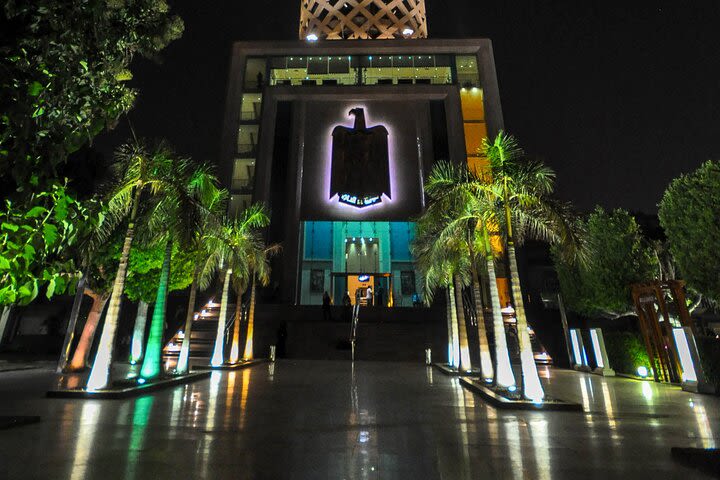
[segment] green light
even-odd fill
[[[149,336],[145,356],[140,373],[143,378],[147,379],[151,379],[160,375],[161,371],[161,363],[162,345],[165,317],[170,271],[170,265],[172,249],[172,242],[168,242],[158,287],[156,301],[154,306]]]

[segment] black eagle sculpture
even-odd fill
[[[337,194],[341,202],[359,207],[371,205],[382,201],[382,193],[391,199],[391,193],[389,167],[388,130],[383,126],[379,125],[368,128],[365,119],[364,108],[354,108],[348,113],[355,116],[354,128],[342,126],[335,127],[332,134],[333,138],[330,198]]]

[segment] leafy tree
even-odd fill
[[[142,247],[133,249],[130,255],[129,264],[129,271],[125,285],[125,294],[132,301],[138,303],[131,344],[130,363],[135,364],[143,359],[145,348],[145,332],[149,305],[155,298],[160,277],[165,248],[159,245],[148,247]],[[186,289],[192,280],[192,253],[176,247],[172,253],[168,292]]]
[[[88,212],[57,175],[57,167],[66,161],[68,155],[87,143],[106,126],[111,125],[132,106],[136,93],[125,84],[132,76],[128,68],[135,55],[154,56],[183,31],[181,20],[168,14],[168,4],[163,0],[73,0],[62,2],[47,0],[24,1],[7,0],[0,11],[0,72],[0,172],[0,189],[7,200],[0,214],[8,234],[0,246],[0,273],[4,278],[0,302],[4,305],[31,302],[43,285],[47,285],[46,294],[61,293],[72,279],[75,267],[62,250],[78,242],[80,227],[86,224]],[[54,211],[49,217],[37,212]]]
[[[177,16],[170,16],[166,0],[72,0],[64,2],[49,0],[35,0],[31,2],[7,0],[2,10],[3,29],[0,35],[0,51],[3,75],[0,85],[0,103],[3,107],[0,118],[0,170],[7,172],[19,187],[24,187],[31,176],[41,174],[53,179],[55,167],[66,160],[67,155],[89,141],[105,127],[111,125],[132,106],[137,93],[126,84],[132,77],[129,67],[136,54],[151,58],[182,34],[184,24]]]
[[[660,222],[667,236],[672,255],[689,287],[708,297],[716,302],[720,301],[720,229],[720,161],[707,161],[696,171],[673,180],[667,189],[659,206],[659,214]]]
[[[56,293],[64,293],[69,288],[74,288],[75,268],[71,258],[65,255],[64,248],[76,244],[84,232],[96,225],[100,217],[95,216],[85,207],[79,204],[64,184],[53,184],[49,190],[31,194],[26,205],[30,209],[18,208],[12,200],[6,198],[4,207],[0,212],[0,305],[5,306],[16,304],[26,305],[36,298],[42,285],[46,285],[46,295],[49,299]]]
[[[583,241],[584,261],[573,262],[564,257],[559,247],[554,247],[552,251],[563,297],[570,309],[583,315],[613,319],[623,316],[635,314],[630,289],[631,284],[653,280],[657,276],[658,268],[657,256],[652,248],[645,240],[635,219],[626,211],[618,209],[608,213],[599,207],[584,220],[580,220],[581,228],[585,232]]]
[[[163,244],[149,247],[137,247],[131,252],[125,286],[125,295],[133,302],[143,301],[150,303],[154,300],[156,295],[165,251]],[[172,251],[171,262],[171,271],[168,290],[170,292],[184,290],[192,283],[194,252],[185,250],[175,245]],[[115,258],[117,262],[118,254]]]

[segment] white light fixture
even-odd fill
[[[306,40],[310,42],[314,42],[318,41],[319,37],[315,33],[311,33],[306,36]]]
[[[407,37],[408,36],[410,36],[414,34],[414,30],[412,28],[408,27],[407,27],[403,29],[402,34]]]
[[[686,334],[683,328],[674,328],[673,333],[675,340],[682,369],[682,382],[693,382],[697,383],[698,379],[691,353],[690,348]]]

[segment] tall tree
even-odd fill
[[[223,250],[223,262],[227,268],[222,297],[221,314],[227,311],[228,293],[232,282],[237,297],[234,329],[229,362],[236,364],[240,357],[240,321],[241,298],[245,289],[250,286],[250,306],[246,336],[246,343],[243,358],[248,360],[253,358],[253,338],[255,287],[256,279],[263,284],[268,284],[270,271],[268,256],[278,251],[278,246],[266,247],[260,231],[269,225],[269,215],[262,204],[256,204],[243,211],[237,219],[227,223],[223,230],[215,240]],[[211,363],[215,366],[224,363],[225,327],[225,318],[221,318],[218,327],[213,357]]]
[[[667,236],[671,252],[679,268],[680,273],[687,282],[688,286],[716,302],[720,302],[720,257],[718,253],[720,249],[720,186],[720,161],[708,161],[695,171],[675,179],[668,187],[659,205],[659,214],[660,222]]]
[[[66,160],[67,155],[87,143],[106,126],[110,126],[132,106],[137,93],[126,84],[131,79],[130,64],[136,55],[153,57],[182,34],[183,24],[179,18],[168,14],[169,8],[165,0],[72,0],[62,3],[50,0],[36,0],[32,2],[6,1],[0,13],[3,23],[0,39],[0,49],[3,75],[0,91],[0,103],[3,107],[3,120],[0,124],[0,170],[9,173],[2,181],[14,181],[17,186],[27,186],[28,179],[35,177],[55,178],[55,168]]]
[[[613,319],[623,316],[636,314],[632,299],[630,286],[635,283],[650,281],[658,277],[658,261],[654,249],[643,237],[641,230],[634,218],[626,211],[618,209],[609,213],[599,207],[584,220],[580,220],[579,230],[584,232],[582,241],[584,253],[582,261],[574,261],[563,255],[562,247],[558,246],[552,248],[554,260],[564,301],[571,310],[584,315]]]
[[[514,137],[502,131],[493,139],[484,139],[481,152],[489,161],[490,171],[486,179],[496,186],[498,211],[497,223],[502,226],[505,235],[507,260],[509,265],[511,290],[516,319],[523,375],[523,392],[526,398],[539,401],[545,396],[537,371],[533,356],[516,257],[517,226],[522,226],[522,233],[562,245],[569,256],[577,251],[577,240],[576,233],[572,226],[572,220],[564,206],[550,199],[554,186],[555,174],[551,169],[540,162],[527,161],[522,150]]]
[[[169,149],[162,144],[151,150],[139,143],[133,142],[121,146],[116,153],[117,179],[108,196],[107,202],[109,215],[118,224],[127,218],[127,225],[107,316],[103,328],[97,353],[88,381],[87,388],[93,390],[104,388],[109,384],[115,339],[118,324],[121,304],[130,252],[136,232],[136,223],[144,199],[161,197],[174,191],[178,163]]]
[[[75,278],[73,266],[61,252],[75,242],[85,222],[85,210],[57,171],[71,153],[90,141],[103,127],[113,125],[119,116],[131,108],[136,93],[125,83],[132,77],[129,68],[135,55],[154,56],[183,32],[182,20],[168,14],[168,4],[162,0],[117,1],[89,0],[17,2],[6,1],[0,11],[0,70],[4,73],[0,77],[0,169],[4,174],[0,179],[0,191],[5,193],[6,202],[0,214],[4,232],[11,232],[15,238],[8,242],[0,242],[0,256],[11,264],[9,268],[0,261],[0,275],[10,272],[10,278],[1,282],[0,303],[7,305],[30,301],[45,284],[47,294],[63,293],[65,286]],[[24,250],[23,269],[14,268],[12,264],[19,257],[11,245],[32,246],[36,255]],[[13,231],[14,226],[32,226]]]
[[[88,255],[88,266],[86,273],[87,277],[81,295],[90,297],[93,302],[74,352],[65,370],[71,371],[80,371],[86,368],[89,356],[101,317],[111,293],[117,266],[117,257],[119,253],[121,237],[107,242]],[[73,321],[67,328],[74,328]]]
[[[196,238],[197,232],[203,228],[203,221],[209,213],[207,207],[219,195],[218,182],[207,166],[195,164],[188,160],[175,161],[173,176],[169,188],[153,209],[148,226],[148,232],[158,232],[157,238],[163,239],[166,245],[165,255],[154,306],[146,350],[140,374],[143,379],[153,379],[162,374],[162,343],[166,318],[165,313],[169,284],[172,248],[176,245],[184,249],[191,249],[197,245]]]
[[[454,245],[461,250],[457,253],[468,260],[462,264],[467,267],[466,275],[472,287],[474,305],[478,320],[477,324],[479,344],[480,365],[483,377],[487,380],[492,380],[494,373],[484,318],[485,305],[482,298],[478,262],[484,259],[484,244],[481,234],[481,227],[487,220],[490,204],[485,201],[486,196],[477,187],[485,187],[472,182],[473,176],[466,167],[440,161],[432,170],[426,183],[426,191],[430,200],[428,208],[419,222],[419,226],[427,232],[423,237],[436,244],[441,251],[450,245]],[[456,281],[452,288],[457,295],[459,289]]]
[[[227,207],[227,191],[217,187],[217,179],[209,175],[196,175],[194,182],[206,181],[206,184],[193,186],[198,201],[196,207],[198,211],[192,215],[197,215],[197,219],[193,221],[189,218],[186,224],[196,224],[194,230],[189,237],[189,247],[195,252],[192,282],[191,284],[183,340],[176,370],[179,373],[186,373],[188,369],[192,328],[194,317],[196,298],[198,288],[204,289],[208,287],[213,275],[220,266],[222,259],[222,248],[213,241],[222,228],[222,219]],[[180,212],[187,215],[193,213],[185,212]]]
[[[453,269],[447,256],[449,251],[437,247],[435,231],[432,227],[436,224],[424,220],[428,216],[423,216],[418,221],[416,229],[416,236],[411,248],[412,253],[423,281],[423,296],[427,304],[431,304],[437,289],[445,289],[448,348],[448,364],[455,368],[459,368],[460,360],[460,351],[454,289],[452,274]]]

